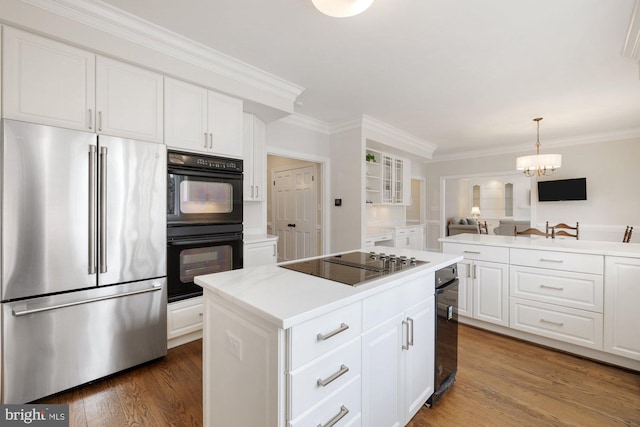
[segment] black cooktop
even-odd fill
[[[392,254],[370,252],[353,252],[339,255],[297,262],[280,266],[280,267],[330,280],[353,286],[356,286],[364,282],[409,269],[429,262]]]

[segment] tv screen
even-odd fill
[[[539,202],[556,201],[587,200],[586,187],[586,178],[577,178],[571,179],[545,181],[538,181],[538,198]]]

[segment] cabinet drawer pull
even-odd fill
[[[98,111],[98,131],[102,132],[102,112],[100,111]]]
[[[204,132],[204,148],[207,149],[208,143],[208,133],[206,132]]]
[[[476,251],[470,251],[466,250],[462,253],[469,254],[480,255],[481,253],[482,252]]]
[[[562,287],[551,286],[549,285],[541,284],[540,286],[541,288],[550,289],[561,291],[565,289]]]
[[[349,411],[343,404],[340,409],[340,412],[325,424],[318,424],[318,426],[316,427],[332,427],[335,425],[350,412]]]
[[[88,127],[91,131],[93,128],[93,116],[92,109],[88,109],[88,122],[89,122]]]
[[[563,260],[550,259],[546,259],[542,258],[539,260],[542,262],[548,262],[559,263],[563,263]]]
[[[341,364],[339,371],[333,374],[325,379],[320,379],[320,377],[317,381],[317,384],[320,388],[320,386],[324,387],[326,386],[340,377],[345,374],[349,371],[349,368],[343,364],[342,366]]]
[[[346,323],[341,323],[340,327],[337,329],[333,331],[326,334],[318,333],[317,336],[317,340],[319,341],[323,341],[328,339],[336,335],[349,329],[349,325],[345,324]]]
[[[543,318],[539,320],[541,321],[539,322],[546,323],[547,323],[559,326],[564,326],[564,322],[558,322],[547,320]]]

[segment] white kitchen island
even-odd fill
[[[522,236],[460,234],[440,239],[443,244],[443,252],[463,255],[465,259],[459,263],[459,321],[464,323],[556,348],[565,351],[640,371],[640,309],[640,244]]]
[[[395,248],[394,253],[429,262],[355,287],[270,265],[195,277],[195,282],[204,288],[204,343],[203,348],[204,426],[346,426],[405,425],[434,391],[434,279],[436,270],[462,260],[462,256]]]

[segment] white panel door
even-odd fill
[[[293,224],[293,179],[291,171],[274,172],[274,197],[275,202],[274,223],[274,227],[278,240],[278,261],[286,261],[296,259],[295,244],[293,229],[290,224]]]
[[[114,60],[98,56],[96,70],[96,93],[97,129],[99,133],[159,143],[163,143],[163,79],[162,75]]]
[[[474,286],[473,293],[474,299],[473,306],[474,318],[488,322],[505,326],[509,326],[509,319],[508,312],[509,308],[508,293],[508,264],[503,264],[479,261],[474,261],[472,275],[474,279]]]
[[[402,347],[404,343],[403,322],[403,315],[399,314],[363,335],[362,350],[362,426],[381,427],[402,426],[404,417],[403,398],[404,391],[403,386],[405,373],[403,360]]]
[[[44,124],[66,128],[90,131],[94,129],[95,105],[95,54],[12,28],[4,27],[3,44],[3,110],[5,118]]]
[[[637,329],[640,324],[640,311],[637,306],[640,299],[640,259],[616,257],[606,257],[605,264],[605,286],[604,329],[604,349],[609,352],[640,361],[640,334]]]
[[[242,157],[243,153],[242,146],[242,132],[243,108],[241,100],[214,92],[208,91],[208,129],[212,143],[211,151],[216,154],[234,157]]]
[[[207,125],[207,99],[208,91],[204,88],[173,79],[165,77],[165,142],[168,147],[189,151],[194,151],[206,153],[209,151],[210,140]]]
[[[410,420],[420,409],[434,391],[434,370],[435,356],[434,352],[435,332],[435,309],[434,296],[406,311],[406,318],[409,323],[410,333],[409,350],[404,352],[406,369],[405,382],[405,405],[406,411],[405,420]]]

